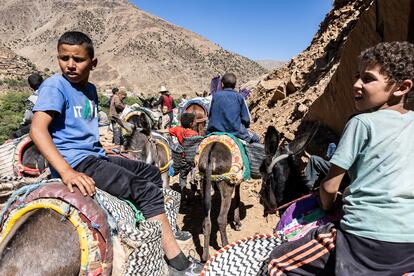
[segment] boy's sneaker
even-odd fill
[[[169,267],[169,276],[185,276],[200,275],[204,265],[200,262],[190,256],[187,258],[189,259],[191,263],[189,267],[185,270],[181,271],[179,271],[174,268],[170,266]]]
[[[185,241],[191,238],[192,238],[192,236],[190,232],[186,231],[177,230],[174,234],[176,240],[183,241]]]

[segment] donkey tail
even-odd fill
[[[211,194],[212,184],[211,177],[212,179],[213,161],[211,155],[212,151],[213,153],[214,144],[213,144],[208,154],[206,170],[205,177],[205,184],[203,188],[204,200],[204,216],[207,217],[211,209]]]

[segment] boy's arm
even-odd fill
[[[333,164],[332,164],[331,168],[330,168],[327,176],[323,182],[320,186],[320,196],[321,206],[323,210],[327,210],[331,209],[336,199],[338,190],[341,182],[346,172],[347,171],[343,169]]]
[[[89,194],[91,197],[95,192],[95,183],[93,179],[85,174],[75,171],[64,159],[55,146],[49,133],[48,128],[53,118],[52,114],[47,112],[39,111],[34,114],[30,131],[30,136],[42,155],[46,158],[52,167],[58,172],[62,179],[63,183],[67,185],[70,191],[73,192],[73,185],[77,186],[83,195]]]

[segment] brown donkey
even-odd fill
[[[120,126],[129,131],[129,135],[126,135],[123,147],[126,152],[138,160],[142,160],[148,164],[153,164],[160,168],[162,180],[163,180],[163,188],[169,188],[169,180],[168,169],[171,158],[171,151],[167,141],[158,134],[151,131],[149,122],[145,114],[142,113],[138,116],[132,116],[127,123],[117,118],[114,118]]]
[[[198,170],[201,175],[203,175],[201,183],[202,201],[204,219],[203,223],[204,245],[202,257],[202,261],[207,261],[209,256],[209,248],[211,229],[211,220],[210,216],[211,210],[211,205],[212,175],[222,175],[230,171],[232,164],[232,154],[227,146],[219,142],[214,142],[205,146],[205,147],[199,154]],[[239,183],[234,183],[228,180],[221,180],[215,182],[221,196],[221,201],[220,212],[217,220],[223,246],[228,244],[228,240],[226,230],[228,213],[231,205],[233,191],[235,191],[235,206],[233,222],[236,230],[239,231],[241,228],[239,209],[240,201],[240,187]]]

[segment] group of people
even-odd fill
[[[313,255],[299,264],[290,265],[292,254],[273,255],[284,262],[273,262],[270,270],[286,275],[313,275],[328,271],[339,275],[364,274],[367,270],[389,275],[383,271],[414,272],[414,239],[413,218],[414,198],[412,183],[414,176],[414,168],[410,159],[414,149],[410,142],[414,132],[414,113],[404,108],[404,101],[412,91],[414,71],[414,54],[413,45],[405,42],[381,43],[362,54],[358,77],[354,87],[355,104],[358,110],[367,113],[356,116],[349,121],[337,149],[330,160],[331,166],[320,188],[321,205],[325,209],[331,209],[336,198],[340,182],[348,170],[352,182],[344,194],[344,215],[339,230],[329,232],[336,235],[329,243],[336,243],[336,255],[331,255],[333,246],[321,251],[319,261]],[[57,42],[58,62],[62,72],[45,80],[39,88],[30,130],[30,136],[42,154],[49,162],[54,177],[60,177],[71,192],[75,186],[86,196],[94,196],[96,186],[118,197],[131,199],[148,220],[156,220],[162,223],[162,244],[171,275],[190,275],[199,273],[202,267],[200,263],[185,256],[177,243],[165,213],[160,172],[156,167],[145,163],[106,155],[99,141],[98,122],[98,99],[95,86],[88,81],[90,73],[97,65],[93,44],[88,36],[80,32],[69,31],[63,34]],[[230,72],[222,76],[222,89],[212,97],[207,132],[228,132],[249,143],[261,141],[256,134],[249,132],[250,114],[244,98],[235,90],[236,76]],[[182,143],[183,137],[190,137],[198,134],[192,129],[194,115],[184,113],[181,117],[182,126],[177,128],[168,127],[167,131]],[[110,116],[118,116],[124,107],[123,99],[127,95],[114,90],[110,106]],[[176,104],[163,86],[161,96],[155,104],[161,104],[170,118]],[[303,247],[306,241],[298,240],[297,248]],[[115,142],[121,144],[120,135]]]

